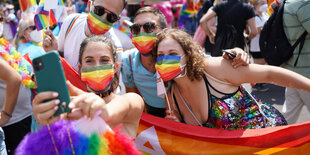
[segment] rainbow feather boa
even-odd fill
[[[40,154],[49,155],[59,154],[64,155],[70,155],[74,154],[81,155],[106,155],[110,154],[117,155],[134,155],[141,154],[136,148],[134,142],[128,135],[120,133],[118,128],[115,132],[109,129],[109,128],[102,119],[98,121],[98,117],[89,122],[86,118],[83,118],[82,123],[76,123],[76,121],[71,121],[67,122],[63,120],[59,120],[59,121],[51,125],[50,126],[50,131],[47,126],[42,127],[38,132],[32,133],[27,134],[19,145],[15,152],[16,155]],[[105,131],[95,131],[99,128],[103,126]],[[54,144],[49,132],[51,131],[55,143]],[[70,141],[68,134],[68,129],[69,131],[72,143]],[[57,148],[58,154],[56,151],[55,146]],[[73,149],[71,148],[72,146],[73,143]]]
[[[9,43],[8,41],[3,38],[0,38],[0,54],[10,65],[12,67],[20,74],[22,78],[22,82],[25,87],[30,88],[35,88],[36,86],[34,81],[33,81],[29,72],[27,69],[26,65],[22,65],[22,57],[20,53],[18,52],[17,51],[14,46]]]

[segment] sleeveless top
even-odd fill
[[[208,120],[201,125],[205,127],[218,128],[231,130],[240,129],[255,129],[267,127],[272,127],[276,126],[287,125],[286,121],[282,115],[277,109],[270,105],[266,103],[262,103],[261,101],[256,99],[250,94],[242,87],[240,86],[236,92],[228,94],[219,91],[212,86],[204,75],[204,79],[206,86],[208,95],[209,103],[209,107]],[[178,111],[181,117],[181,122],[185,123],[184,118],[181,112],[178,104],[176,100],[175,95],[173,95],[173,98]],[[217,92],[224,95],[224,96],[220,98],[215,96],[210,93],[210,88]],[[184,103],[189,111],[191,112],[194,118],[198,121],[196,117],[191,111],[190,107],[185,103]],[[179,94],[182,100],[185,101],[179,92]],[[201,122],[196,122],[199,124]]]

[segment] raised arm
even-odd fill
[[[207,13],[204,15],[203,16],[200,21],[200,24],[203,29],[206,33],[210,40],[210,42],[214,44],[215,33],[211,31],[209,26],[208,25],[208,21],[211,19],[216,17],[216,12],[211,9],[209,9]]]
[[[241,85],[243,83],[272,83],[281,86],[299,89],[304,90],[310,92],[310,79],[292,71],[279,67],[272,66],[266,65],[251,64],[247,66],[241,66],[236,69],[233,69],[229,61],[225,60],[221,58],[209,58],[206,62],[207,66],[206,67],[206,71],[218,79],[231,83],[237,86]]]

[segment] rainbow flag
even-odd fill
[[[198,10],[194,3],[188,5],[185,3],[184,3],[182,8],[181,11],[179,20],[178,24],[179,28],[184,29],[184,23],[188,18],[193,19],[197,18]]]
[[[37,29],[37,30],[41,30],[48,27],[48,24],[49,26],[52,25],[57,24],[57,19],[56,21],[55,15],[53,10],[48,11],[44,10],[44,0],[41,0],[37,9],[36,14],[34,19],[35,25]],[[48,22],[48,17],[49,19],[49,24]],[[50,15],[50,19],[49,17]]]
[[[160,57],[158,57],[157,60],[155,67],[158,72],[163,80],[163,81],[167,81],[175,77],[181,73],[182,72],[180,66],[180,59],[178,59],[172,56],[168,55]]]
[[[125,20],[119,22],[113,25],[113,27],[119,30],[125,34],[130,37],[131,35],[130,29],[129,28],[133,23],[128,20],[125,19]]]
[[[59,5],[63,6],[64,4],[63,0],[59,0],[58,2],[58,6]]]
[[[31,6],[36,4],[36,0],[18,0],[19,2],[20,7],[22,11],[23,12],[29,8]]]
[[[227,155],[234,154],[281,154],[281,155],[285,154],[289,155],[294,154],[309,154],[310,146],[310,122],[298,124],[283,126],[258,129],[230,130],[217,129],[202,127],[175,122],[143,113],[140,122],[137,135],[135,142],[138,149],[145,154],[167,154],[171,155],[190,154],[206,154],[210,155],[215,154],[223,154]]]

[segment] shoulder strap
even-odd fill
[[[299,43],[300,43],[298,55],[295,61],[294,66],[296,66],[300,55],[301,53],[301,51],[303,47],[305,40],[306,36],[308,33],[306,30],[295,43],[292,48],[293,50],[294,52],[294,50],[297,46]]]
[[[132,80],[134,81],[133,73],[132,66],[132,60],[131,53],[129,53],[129,57],[130,67]]]
[[[80,16],[80,15],[76,16],[75,16],[70,23],[66,31],[65,38],[65,40],[67,36],[71,30],[73,26],[76,21]]]
[[[183,116],[181,112],[178,104],[174,94],[174,88],[172,83],[170,91],[171,97],[173,101],[176,106],[178,111],[181,118],[181,122],[184,123],[185,123],[184,117]]]
[[[203,80],[204,79],[207,91],[208,99],[208,106],[209,110],[208,115],[208,120],[206,121],[207,123],[210,117],[211,107],[212,101],[211,96],[212,98],[210,90],[208,86],[208,82],[209,83],[207,79],[205,73],[203,76]]]

